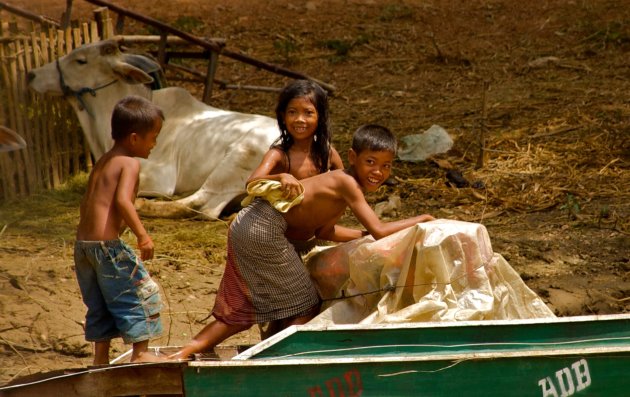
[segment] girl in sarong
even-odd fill
[[[280,209],[274,202],[258,198],[240,212],[230,226],[228,237],[228,254],[226,267],[217,295],[213,311],[214,321],[207,325],[185,346],[170,358],[185,359],[194,353],[207,351],[234,334],[248,329],[254,325],[272,321],[282,321],[283,327],[307,323],[319,312],[319,297],[306,269],[289,239],[308,240],[313,237],[336,242],[350,241],[369,233],[377,240],[421,222],[433,220],[432,216],[425,214],[391,222],[381,222],[364,197],[364,192],[375,192],[390,175],[397,148],[396,138],[387,128],[377,125],[364,125],[355,132],[348,159],[350,164],[348,169],[330,171],[307,178],[299,182],[300,200],[291,202],[297,204],[287,208],[281,202]],[[336,224],[349,207],[367,231],[341,228]]]
[[[341,157],[331,144],[332,136],[329,125],[328,95],[318,84],[307,80],[297,80],[288,84],[280,93],[275,112],[281,135],[272,145],[257,168],[247,180],[247,184],[263,179],[279,181],[285,198],[291,199],[299,195],[299,180],[331,170],[344,168]],[[284,324],[276,321],[261,325],[261,338],[265,339],[281,330]],[[308,241],[291,241],[299,254],[307,254],[318,242],[312,239]]]

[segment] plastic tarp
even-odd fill
[[[501,255],[493,252],[486,228],[481,224],[450,220],[437,220],[425,223],[421,223],[377,241],[369,236],[329,248],[321,247],[304,258],[323,300],[322,312],[310,324],[395,323],[434,321],[448,321],[517,319],[555,317],[553,313],[535,293],[529,289],[517,273]]]

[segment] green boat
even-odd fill
[[[515,320],[452,322],[374,325],[293,326],[270,338],[246,349],[218,347],[234,353],[230,358],[199,358],[189,362],[149,364],[122,364],[45,374],[36,379],[23,379],[0,388],[0,396],[122,396],[126,395],[217,396],[451,396],[462,394],[469,396],[630,396],[630,314]]]
[[[453,396],[463,393],[469,396],[591,396],[626,396],[630,385],[627,374],[630,363],[630,347],[518,351],[510,353],[501,352],[425,355],[404,355],[374,357],[246,361],[239,363],[232,361],[223,366],[212,363],[194,363],[184,370],[184,388],[186,396],[379,396]]]

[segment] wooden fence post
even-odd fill
[[[76,29],[56,30],[50,28],[55,24],[42,23],[42,18],[22,13],[33,22],[26,29],[31,31],[27,34],[21,33],[16,21],[0,22],[0,123],[16,131],[27,142],[27,148],[16,151],[0,153],[0,201],[27,195],[46,189],[58,187],[71,176],[91,166],[91,156],[80,130],[79,124],[70,106],[61,98],[44,97],[28,89],[27,74],[29,70],[39,67],[54,60],[86,42],[98,41],[95,24],[84,24]],[[105,30],[111,31],[111,21],[105,21]]]
[[[204,87],[203,102],[207,104],[211,104],[211,99],[213,83],[218,65],[219,56],[219,52],[215,51],[210,51],[210,55],[209,60],[207,72]]]

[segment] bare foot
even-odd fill
[[[157,362],[163,362],[172,361],[167,357],[163,355],[157,355],[151,352],[146,351],[148,352],[139,353],[137,357],[131,359],[130,362],[135,363],[148,362],[146,363]]]

